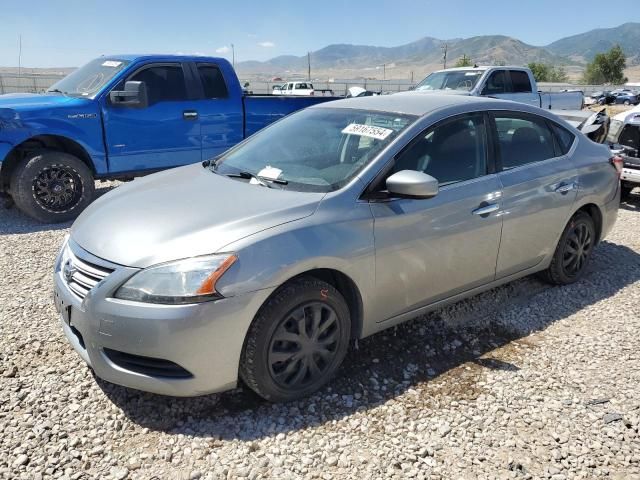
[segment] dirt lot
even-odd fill
[[[145,394],[96,380],[64,339],[51,302],[53,260],[68,226],[39,226],[14,210],[0,210],[0,478],[185,478],[444,478],[640,479],[640,193],[622,207],[615,230],[597,249],[587,277],[570,287],[551,287],[532,277],[507,285],[360,342],[350,353],[338,378],[316,396],[288,405],[269,405],[244,390],[192,399],[177,399]]]

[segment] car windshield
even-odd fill
[[[212,163],[216,173],[247,178],[254,176],[253,182],[290,190],[318,192],[329,192],[343,187],[402,131],[418,117],[400,114],[341,108],[314,108],[304,110],[289,116],[257,133]]]
[[[418,91],[441,90],[458,90],[469,91],[474,88],[484,71],[480,70],[456,70],[452,71],[444,71],[432,73],[419,83],[414,90]]]
[[[54,84],[46,91],[51,92],[59,92],[67,95],[92,98],[99,90],[129,63],[128,61],[113,59],[98,58],[89,62]]]

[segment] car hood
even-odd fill
[[[395,95],[413,95],[417,94],[426,95],[436,94],[441,95],[457,95],[470,96],[471,94],[469,91],[461,90],[443,89],[445,90],[412,90],[404,92],[399,92]]]
[[[16,93],[14,94],[6,94],[0,95],[0,109],[10,109],[18,112],[45,109],[61,106],[82,106],[91,101],[88,99],[66,96],[58,93],[42,94]]]
[[[74,241],[91,254],[117,264],[142,268],[168,261],[223,251],[225,246],[240,239],[270,228],[312,215],[325,194],[273,189],[216,174],[199,164],[195,164],[151,175],[121,186],[99,198],[84,211],[72,226],[71,236]]]

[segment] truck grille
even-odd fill
[[[69,289],[80,299],[84,299],[91,289],[97,285],[101,281],[114,271],[111,268],[96,265],[80,259],[72,253],[69,248],[69,256],[62,268],[62,273]]]

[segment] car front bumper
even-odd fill
[[[59,258],[54,275],[54,298],[64,333],[77,353],[94,371],[97,376],[109,382],[144,391],[173,396],[196,396],[230,389],[237,385],[239,361],[246,333],[255,314],[273,290],[267,289],[235,297],[223,298],[215,301],[188,305],[167,305],[147,304],[116,299],[112,295],[121,284],[138,270],[126,267],[110,265],[113,271],[82,298],[71,290]],[[84,261],[99,265],[101,260],[83,251],[75,244],[72,252]],[[175,377],[175,369],[163,370],[167,365],[179,366],[183,375]],[[122,358],[134,360],[123,363]]]

